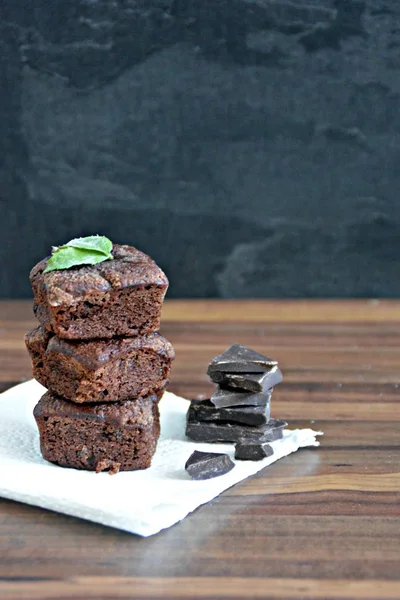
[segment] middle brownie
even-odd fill
[[[76,341],[60,339],[50,334],[41,326],[28,333],[25,339],[27,348],[32,360],[34,377],[51,391],[67,399],[78,403],[93,402],[113,402],[155,393],[164,388],[167,382],[174,353],[172,345],[158,333],[154,333],[133,338],[116,338],[105,340]]]

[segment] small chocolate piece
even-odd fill
[[[215,393],[211,396],[210,401],[215,407],[220,408],[239,406],[267,406],[270,400],[271,394],[270,392],[262,392],[258,393],[237,391],[225,389],[217,389]]]
[[[223,475],[227,473],[233,469],[235,465],[227,454],[219,453],[214,453],[194,451],[185,464],[185,469],[192,479],[199,480],[209,479]]]
[[[237,442],[241,440],[260,442],[269,442],[283,438],[283,430],[288,423],[280,420],[271,419],[268,424],[255,427],[224,422],[226,423],[202,422],[192,421],[188,411],[186,430],[186,435],[193,440],[201,442]]]
[[[189,418],[191,422],[197,421],[202,422],[214,422],[218,421],[238,423],[253,426],[262,425],[268,423],[270,416],[270,406],[269,402],[264,406],[243,406],[231,408],[217,408],[208,400],[203,401],[199,400],[192,400],[189,409]]]
[[[271,359],[251,349],[239,344],[234,344],[227,349],[224,353],[213,358],[210,363],[207,371],[209,375],[215,372],[254,373],[258,373],[263,372],[270,367],[278,365],[277,361]]]
[[[210,379],[224,388],[235,388],[248,391],[257,392],[264,392],[272,388],[283,380],[282,373],[278,367],[274,367],[263,373],[247,373],[245,374],[217,372],[211,374]]]
[[[235,458],[239,460],[245,460],[258,461],[262,459],[273,455],[273,448],[267,443],[261,443],[257,442],[253,443],[243,440],[239,440],[235,446]]]

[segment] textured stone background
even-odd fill
[[[171,283],[169,296],[269,297],[326,296],[400,296],[400,205],[400,1],[389,0],[197,0],[1,0],[0,9],[0,296],[5,297],[29,296],[28,271],[54,245],[79,235],[101,232],[118,242],[131,243],[150,253],[168,273]]]

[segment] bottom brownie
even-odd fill
[[[98,472],[107,470],[111,473],[116,473],[121,470],[136,470],[148,468],[155,452],[160,432],[160,424],[158,406],[162,393],[151,395],[143,398],[112,403],[90,404],[77,404],[60,398],[47,391],[35,407],[34,414],[39,430],[41,452],[45,459],[61,466]]]

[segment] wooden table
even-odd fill
[[[320,449],[305,449],[276,463],[259,474],[229,490],[170,529],[146,539],[26,505],[0,499],[0,597],[45,600],[56,598],[165,598],[174,599],[195,598],[211,600],[220,598],[339,599],[399,599],[400,591],[400,302],[378,301],[171,301],[166,304],[163,317],[163,333],[175,344],[176,356],[170,390],[188,397],[199,397],[212,389],[205,374],[208,361],[231,343],[240,342],[278,358],[285,378],[273,395],[273,416],[287,418],[293,426],[311,426],[326,432]],[[34,325],[29,302],[4,302],[0,304],[0,384],[3,389],[30,376],[30,365],[23,343],[23,334]]]

